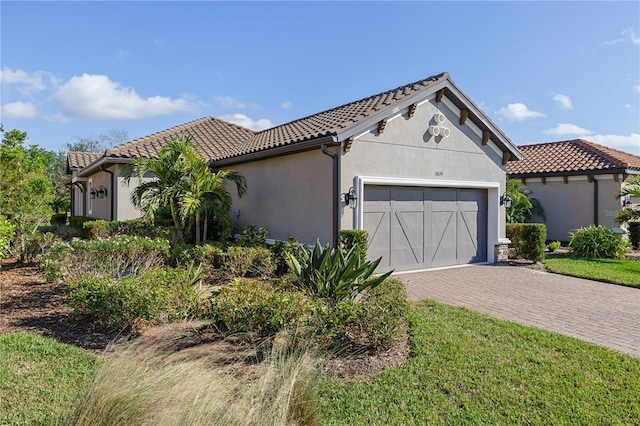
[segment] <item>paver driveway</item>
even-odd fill
[[[640,357],[640,289],[614,285],[548,273],[523,267],[496,265],[481,265],[404,274],[396,276],[405,282],[410,300],[430,299],[452,305],[461,306],[499,318],[563,334]]]

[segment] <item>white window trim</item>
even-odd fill
[[[91,178],[88,180],[87,193],[86,192],[87,200],[87,205],[88,215],[92,215],[93,214],[92,210],[93,206],[93,201],[91,198],[91,191],[93,187],[92,179]]]

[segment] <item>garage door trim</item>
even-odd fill
[[[464,181],[425,179],[381,177],[355,176],[355,182],[356,194],[359,200],[356,211],[356,229],[363,230],[364,220],[364,205],[363,198],[365,185],[411,186],[441,188],[454,188],[487,189],[487,233],[486,244],[487,262],[495,261],[491,255],[494,251],[494,247],[499,243],[499,225],[501,221],[500,215],[505,211],[500,208],[499,202],[500,182]]]

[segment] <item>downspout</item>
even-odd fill
[[[114,173],[109,170],[105,169],[104,170],[104,165],[100,165],[100,171],[108,173],[111,175],[111,185],[110,189],[111,193],[110,202],[110,221],[113,221],[114,219],[115,196],[114,191],[114,180],[115,176]]]
[[[594,222],[595,226],[599,226],[598,215],[599,205],[598,200],[599,196],[598,185],[598,181],[595,176],[592,176],[594,188]]]
[[[333,216],[333,229],[332,234],[334,247],[338,247],[338,232],[340,216],[339,208],[340,186],[340,155],[331,151],[327,148],[327,144],[322,144],[321,147],[323,153],[332,158],[333,168],[333,198],[332,202]],[[340,143],[334,140],[333,146],[340,146]]]

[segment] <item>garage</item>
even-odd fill
[[[378,268],[380,272],[393,269],[398,271],[457,265],[487,261],[487,190],[475,188],[444,188],[376,185],[364,185],[363,228],[369,235],[369,259],[383,258]]]

